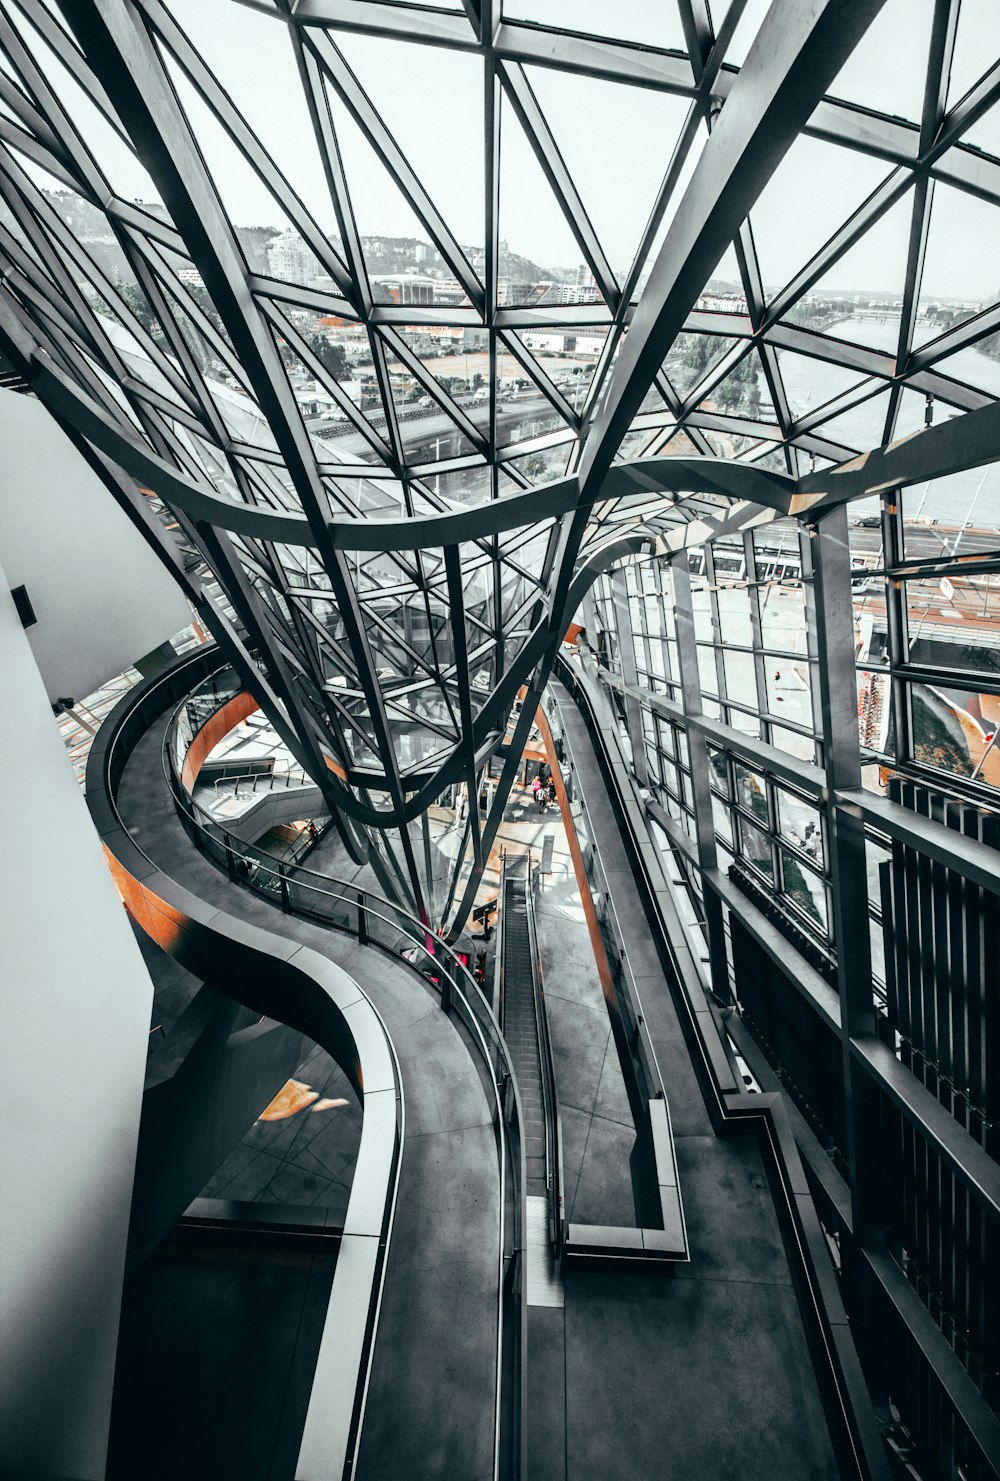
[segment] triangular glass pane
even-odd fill
[[[488,502],[492,499],[493,471],[483,463],[454,472],[435,475],[422,481],[423,485],[434,490],[438,500],[456,508],[474,506]]]
[[[963,97],[1000,55],[1000,9],[993,0],[963,0],[960,9],[948,89],[948,109],[953,108],[956,102]]]
[[[785,350],[776,350],[777,359],[787,402],[793,420],[798,421],[859,383],[864,378],[858,371]]]
[[[738,342],[735,338],[697,333],[681,333],[675,340],[663,364],[663,369],[678,395],[684,398],[701,383]]]
[[[705,428],[703,433],[716,456],[728,459],[735,459],[750,448],[759,446],[759,437],[740,433],[721,432]]]
[[[809,327],[831,337],[896,353],[913,201],[908,193],[887,211],[784,316],[789,323]]]
[[[384,444],[387,434],[382,405],[373,371],[367,380],[358,362],[349,356],[347,347],[354,348],[356,341],[348,341],[342,333],[325,328],[321,319],[313,327],[299,326],[308,349],[321,365],[320,375],[276,332],[276,338],[292,389],[321,462],[362,463],[383,461],[388,454],[356,427],[356,422],[338,398],[337,392],[358,409],[380,443]]]
[[[640,296],[672,223],[679,209],[708,138],[707,128],[702,121],[697,128],[694,139],[685,158],[655,233],[644,264],[638,275],[636,289],[632,296],[633,301]]]
[[[202,375],[220,382],[229,380],[230,374],[227,366],[217,353],[215,346],[169,289],[163,288],[165,301],[178,328]],[[231,348],[228,336],[206,291],[190,285],[188,290],[192,299],[208,320],[227,348]],[[246,387],[240,386],[239,391],[244,391]]]
[[[646,454],[657,434],[657,430],[654,428],[630,429],[622,439],[615,456],[616,461],[626,461],[638,458]]]
[[[962,141],[995,157],[1000,157],[1000,105],[995,104],[962,135]]]
[[[653,385],[648,390],[639,408],[639,414],[646,416],[653,414],[661,414],[665,421],[672,419],[673,414],[664,399],[657,387]]]
[[[1000,254],[1000,213],[995,206],[957,189],[935,182],[919,300],[922,313],[927,316],[934,308],[936,322],[940,321],[940,309],[946,309],[950,327],[969,319],[997,297]]]
[[[695,307],[723,313],[746,313],[746,301],[744,288],[734,247],[730,244],[715,269]]]
[[[248,8],[234,18],[230,4],[217,0],[172,0],[171,10],[186,33],[302,201],[342,255],[334,209],[294,55],[289,27],[281,17],[270,18]],[[236,216],[243,225],[259,219]]]
[[[104,213],[75,191],[67,189],[63,184],[16,149],[11,148],[11,154],[28,178],[44,195],[51,208],[71,231],[78,244],[112,281],[128,276],[130,272],[124,253],[111,231]],[[5,207],[4,221],[6,225],[34,257],[35,249],[28,241],[26,234]],[[57,257],[62,253],[57,246],[54,250]]]
[[[646,0],[620,0],[611,8],[605,0],[504,0],[504,18],[529,20],[535,24],[621,40],[633,41],[656,47],[687,50],[676,0],[663,0],[653,5]]]
[[[519,338],[576,412],[582,411],[607,341],[609,330],[583,328],[522,330]]]
[[[955,352],[935,362],[934,369],[947,376],[986,392],[991,396],[1000,397],[1000,337],[994,335],[973,346]]]
[[[690,107],[687,100],[667,94],[545,68],[528,68],[531,85],[618,281],[623,282],[637,251],[663,179],[665,161],[669,159]],[[635,148],[636,138],[656,139],[656,149],[646,150]]]
[[[576,392],[581,391],[580,381],[585,378],[586,368],[593,370],[593,363],[589,366],[577,360],[574,354],[567,354],[565,347],[567,341],[575,345],[576,335],[562,331],[552,334],[534,333],[528,330],[527,334],[512,334],[510,338],[522,348],[523,358],[515,356],[524,371],[531,379],[533,386],[541,388],[546,379],[570,401]]]
[[[898,401],[895,424],[892,434],[892,441],[897,441],[907,437],[921,429],[925,424],[925,397],[915,392],[904,389]]]
[[[403,304],[437,303],[468,306],[468,297],[434,243],[429,232],[344,105],[332,84],[326,79],[326,91],[342,157],[357,228],[362,238],[362,248],[375,302]]]
[[[828,90],[831,96],[884,113],[919,122],[922,111],[934,0],[887,0]]]
[[[776,444],[761,457],[754,457],[750,460],[757,467],[769,471],[788,474],[788,465],[785,450],[781,445]],[[821,460],[817,459],[817,466]]]
[[[155,206],[159,215],[164,214],[163,203],[150,175],[133,150],[120,136],[33,26],[23,22],[21,27],[25,44],[71,122],[79,132],[83,142],[114,192],[125,199]]]
[[[766,439],[762,440],[758,439],[749,444],[744,450],[742,460],[748,463],[758,464],[769,454],[779,448],[779,444],[775,441]]]
[[[509,101],[503,97],[501,111],[498,303],[509,305],[537,303],[544,291],[555,285],[561,290],[560,298],[565,303],[596,302],[600,297],[561,207],[552,192],[532,148]]]
[[[452,326],[407,326],[398,331],[430,377],[442,387],[442,391],[459,397],[464,413],[485,438],[489,436],[490,404],[489,388],[490,362],[487,332],[482,329],[471,329]]]
[[[811,429],[811,435],[827,439],[856,451],[864,451],[881,446],[884,441],[884,433],[889,400],[889,391],[884,391],[831,419]]]
[[[336,42],[385,124],[482,279],[483,275],[484,220],[483,77],[481,60],[474,55],[386,39],[340,33]],[[415,106],[413,83],[417,76],[420,81],[419,106]]]
[[[694,457],[699,456],[699,450],[684,431],[675,434],[661,451],[661,455],[669,457]]]
[[[796,276],[873,191],[888,173],[885,162],[812,138],[799,135],[769,180],[750,215],[762,281],[768,298]]]
[[[501,447],[567,429],[567,424],[549,400],[541,391],[520,360],[506,349],[497,349],[497,410],[496,443]]]
[[[332,289],[332,281],[324,275],[324,268],[294,228],[282,206],[231,139],[170,54],[162,48],[164,62],[213,183],[243,249],[245,233],[247,264],[257,271],[262,267],[268,275],[302,286],[319,285]]]
[[[715,386],[701,405],[700,409],[728,416],[756,419],[761,418],[765,401],[770,409],[770,399],[762,366],[755,350],[743,357],[727,375]]]
[[[410,368],[398,360],[392,359],[387,362],[390,385],[395,405],[400,442],[405,460],[410,464],[436,463],[475,453],[476,449],[443,407],[434,402],[426,406],[426,394]],[[459,381],[454,386],[455,393],[460,395],[463,382]]]
[[[531,451],[522,456],[511,459],[505,466],[515,470],[530,486],[545,484],[565,475],[568,459],[575,445],[574,441],[567,442]],[[506,487],[501,489],[501,493],[523,492],[520,488]]]

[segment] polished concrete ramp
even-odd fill
[[[644,999],[654,992],[662,1030],[655,1045],[670,1105],[692,1259],[667,1271],[568,1269],[564,1281],[564,1310],[529,1310],[529,1473],[533,1481],[658,1481],[694,1477],[709,1481],[834,1481],[838,1470],[777,1219],[756,1142],[751,1136],[716,1137],[689,1059],[586,726],[564,688],[553,685],[578,788],[583,792],[613,900]]]
[[[193,847],[177,820],[163,777],[160,750],[164,720],[141,739],[127,765],[119,792],[119,811],[137,843],[154,862],[193,893],[237,917],[308,945],[328,957],[355,978],[382,1016],[399,1061],[405,1106],[405,1128],[399,1187],[357,1474],[361,1481],[487,1481],[493,1471],[499,1272],[499,1169],[488,1103],[473,1056],[455,1022],[440,1010],[439,999],[415,971],[375,947],[362,947],[350,936],[290,916],[225,877]],[[248,1372],[267,1358],[251,1343],[240,1354]],[[282,1481],[290,1473],[273,1471],[274,1481]]]

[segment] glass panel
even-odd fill
[[[854,51],[829,88],[830,95],[881,112],[920,122],[933,7],[932,0],[889,0],[865,33]],[[896,58],[902,65],[887,65],[887,58]]]
[[[766,659],[765,678],[769,713],[810,728],[812,724],[812,709],[810,679],[811,673],[809,665],[802,663],[788,664],[769,657]]]
[[[712,795],[712,812],[716,834],[721,838],[732,848],[733,840],[732,817],[727,807],[718,798]]]
[[[938,685],[909,684],[913,759],[955,776],[970,778],[974,776],[991,786],[1000,787],[1000,746],[993,744],[1000,720],[1000,696]]]
[[[605,0],[504,0],[503,11],[505,18],[527,20],[544,26],[633,41],[656,47],[685,50],[685,39],[676,5],[649,4],[647,0],[622,0],[610,10]]]
[[[904,553],[907,559],[939,559],[943,556],[990,552],[1000,548],[1000,463],[993,464],[901,489],[904,530]]]
[[[727,697],[732,700],[756,709],[757,698],[756,681],[753,655],[725,648],[723,652],[723,658]]]
[[[790,323],[817,329],[830,337],[882,350],[894,357],[897,352],[901,304],[906,272],[907,252],[913,202],[908,193],[880,217],[785,316]],[[817,405],[827,398],[817,397]]]
[[[733,772],[736,800],[756,817],[763,825],[767,825],[768,815],[765,778],[739,762],[733,761]]]
[[[769,297],[793,278],[888,174],[883,162],[825,142],[800,136],[793,144],[763,190],[750,216],[764,285]],[[851,285],[860,288],[866,286],[863,279]]]
[[[774,869],[769,842],[765,834],[747,822],[742,816],[738,818],[740,849],[742,857],[771,882],[774,878]]]
[[[857,673],[859,734],[861,745],[866,748],[883,754],[892,752],[890,732],[892,716],[890,678],[886,673],[868,669],[859,669]]]
[[[729,586],[719,585],[719,626],[723,643],[734,643],[739,647],[750,647],[754,639],[754,634],[750,619],[750,592],[740,586]],[[719,576],[719,557],[716,561],[716,575]]]
[[[966,577],[955,575],[903,582],[907,612],[909,661],[928,667],[957,668],[985,673],[995,679],[1000,677],[1000,573]]]
[[[820,877],[802,864],[790,851],[782,846],[780,848],[783,882],[783,893],[798,906],[809,922],[819,928],[822,933],[826,934],[828,917],[825,885]]]
[[[777,806],[778,825],[781,835],[796,848],[807,854],[822,868],[824,860],[824,853],[820,812],[817,808],[776,785],[774,789]]]

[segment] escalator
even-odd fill
[[[549,1235],[555,1254],[560,1254],[563,1236],[563,1212],[560,1133],[553,1064],[544,1004],[527,859],[508,859],[504,856],[500,886],[500,946],[497,957],[500,1019],[521,1098],[525,1149],[526,1195],[547,1200]]]

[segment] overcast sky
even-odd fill
[[[529,77],[612,266],[622,272],[632,260],[686,113],[684,99],[538,68]],[[466,246],[483,242],[483,65],[481,59],[430,47],[341,34],[338,44],[455,235]],[[225,0],[168,0],[171,9],[326,230],[335,231],[335,220],[284,23]],[[763,193],[752,218],[765,284],[786,282],[889,172],[887,164],[833,145],[800,137]],[[919,116],[933,0],[890,0],[830,91],[849,100],[911,118]],[[1000,290],[1000,210],[940,185],[928,245],[924,295],[984,298]],[[545,266],[575,267],[582,256],[514,115],[506,109],[502,125],[501,232],[511,248]],[[613,18],[621,37],[678,47],[683,39],[671,0],[507,0],[506,14],[597,31]],[[427,235],[337,98],[332,104],[358,221],[363,234]],[[185,81],[176,83],[228,209],[236,223],[284,226],[281,211]],[[909,224],[908,196],[834,270],[823,286],[894,291],[903,283]],[[1000,0],[963,0],[949,102],[957,99],[1000,54]],[[104,163],[120,193],[150,199],[150,181],[119,149],[106,146]],[[734,41],[733,57],[743,61],[768,1],[750,0]],[[1000,124],[988,114],[971,136],[981,147],[1000,153]],[[728,6],[720,0],[712,6],[717,26]]]

